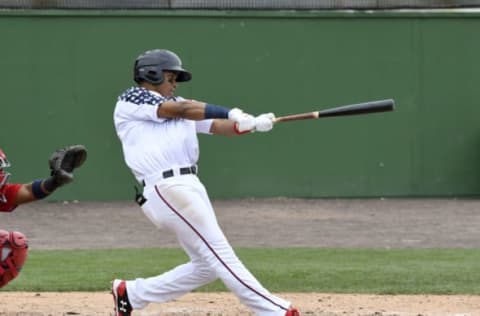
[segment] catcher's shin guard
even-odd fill
[[[0,288],[3,287],[12,280],[17,277],[27,258],[28,250],[28,241],[24,234],[15,231],[11,232],[0,230],[0,252],[1,256],[0,265]]]

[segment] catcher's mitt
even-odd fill
[[[73,170],[81,166],[85,161],[87,157],[87,151],[84,145],[71,145],[57,150],[52,154],[49,160],[49,166],[51,171],[51,175],[55,177],[57,184],[62,185],[71,182],[73,179]]]

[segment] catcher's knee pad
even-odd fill
[[[24,234],[15,231],[11,232],[0,230],[0,288],[4,286],[17,276],[26,261],[28,252],[28,241]]]

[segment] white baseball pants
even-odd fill
[[[141,309],[153,302],[160,303],[170,301],[197,288],[220,278],[223,282],[241,301],[259,316],[284,316],[291,303],[273,295],[260,284],[241,262],[234,252],[218,224],[216,217],[205,188],[196,175],[182,175],[160,180],[154,185],[147,184],[143,193],[147,201],[142,207],[145,214],[158,228],[164,227],[175,233],[181,245],[190,258],[190,262],[181,265],[158,276],[127,281],[127,291],[131,305],[135,309]]]

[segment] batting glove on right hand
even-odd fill
[[[244,117],[239,120],[236,124],[237,124],[237,130],[242,133],[245,132],[253,131],[255,128],[255,121],[256,123],[255,117],[249,114],[245,113],[244,112]]]
[[[228,115],[228,119],[233,121],[236,122],[236,128],[238,132],[242,133],[254,130],[255,126],[255,117],[249,114],[244,112],[237,108],[233,108],[235,109],[230,110]]]
[[[232,108],[228,113],[228,119],[234,121],[234,122],[238,122],[244,117],[245,113],[241,109],[237,108]]]
[[[255,130],[261,132],[267,132],[273,129],[274,122],[275,116],[273,113],[265,113],[260,115],[255,118]]]

